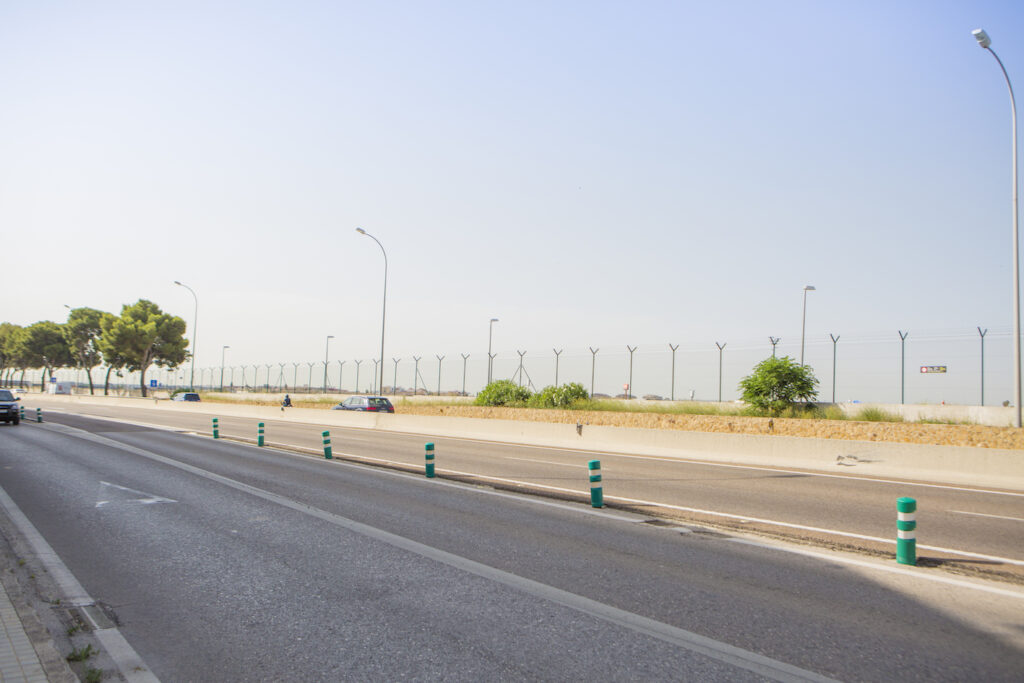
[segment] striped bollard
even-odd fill
[[[212,420],[212,435],[214,439],[219,439],[219,420],[215,416]]]
[[[602,479],[599,460],[592,460],[588,462],[589,475],[591,490],[591,501],[592,507],[597,508],[603,507],[603,492]]]
[[[42,413],[41,408],[37,408],[36,411],[36,419],[37,423],[42,423],[43,421]]]
[[[434,443],[429,442],[425,444],[425,476],[428,478],[435,478],[434,450]]]
[[[916,500],[908,497],[900,497],[897,502],[898,517],[897,526],[898,533],[896,558],[898,563],[903,564],[916,565]]]
[[[325,459],[331,459],[333,458],[329,431],[323,431],[322,434],[323,441],[324,455]]]
[[[25,410],[24,406],[19,406],[20,412],[19,419],[24,421],[25,417]]]
[[[264,446],[264,439],[265,425],[262,421],[258,423],[257,438],[257,445],[261,447]]]

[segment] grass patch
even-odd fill
[[[85,683],[100,683],[103,678],[103,671],[92,667],[86,669],[84,680]]]
[[[877,422],[904,422],[903,416],[896,415],[875,407],[865,407],[857,413],[853,419],[858,421]]]
[[[92,648],[91,644],[87,644],[84,648],[75,648],[70,655],[67,656],[67,660],[73,662],[79,662],[83,661],[98,653],[95,649]]]

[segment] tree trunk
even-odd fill
[[[91,375],[91,368],[87,368],[86,370],[89,382],[90,396],[95,394],[92,376]]]
[[[146,368],[145,366],[140,369],[140,381],[141,395],[143,398],[147,397],[146,376]]]

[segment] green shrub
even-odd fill
[[[772,357],[764,360],[755,367],[751,375],[742,379],[738,387],[742,390],[742,399],[756,409],[777,416],[787,409],[794,408],[798,401],[810,401],[816,398],[818,381],[809,366],[799,364],[787,356],[779,358]]]
[[[526,405],[531,396],[530,391],[507,379],[494,381],[487,385],[476,397],[475,405],[488,406],[499,406],[522,407]]]
[[[530,398],[528,403],[529,407],[542,408],[569,408],[578,402],[587,400],[589,396],[585,388],[580,383],[569,383],[558,387],[548,386]]]

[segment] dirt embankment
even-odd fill
[[[399,411],[406,414],[530,421],[656,429],[806,437],[1008,449],[1024,449],[1024,429],[975,425],[957,425],[847,421],[650,413],[624,413],[597,411],[570,411],[488,407],[463,405],[441,406],[420,406],[411,402],[400,404]]]

